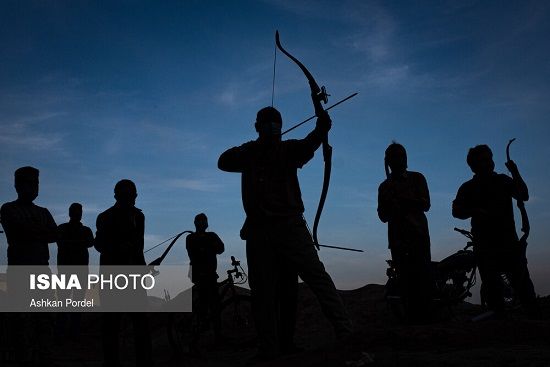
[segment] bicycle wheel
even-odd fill
[[[223,300],[221,304],[221,310],[222,330],[243,330],[250,329],[252,324],[251,300],[250,295],[242,294],[235,294]]]

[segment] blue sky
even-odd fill
[[[69,203],[79,201],[85,208],[84,222],[95,231],[95,216],[113,204],[113,186],[121,177],[135,180],[139,194],[137,205],[146,213],[146,247],[191,227],[195,213],[206,212],[212,229],[224,239],[227,249],[219,262],[222,269],[231,254],[244,259],[244,244],[237,236],[244,217],[240,197],[240,176],[219,171],[215,163],[221,151],[255,138],[253,123],[257,109],[271,104],[274,33],[278,28],[284,46],[298,57],[336,100],[357,91],[360,95],[332,111],[331,141],[334,151],[332,182],[318,234],[324,243],[365,249],[364,254],[322,250],[320,255],[340,288],[348,289],[384,280],[384,259],[388,258],[386,227],[376,216],[376,191],[384,177],[383,152],[392,139],[403,143],[409,152],[409,168],[426,174],[433,203],[429,214],[433,259],[440,259],[466,244],[452,227],[469,228],[469,223],[451,218],[450,205],[460,184],[472,176],[464,159],[469,147],[486,142],[493,148],[497,170],[504,173],[504,148],[509,138],[518,138],[511,151],[531,191],[528,207],[532,223],[529,251],[531,271],[539,293],[550,294],[549,278],[550,194],[548,100],[550,85],[550,5],[540,1],[505,2],[495,1],[170,1],[164,2],[120,1],[2,1],[0,8],[0,202],[14,200],[13,172],[18,166],[33,165],[41,170],[41,191],[36,203],[49,208],[58,223],[66,222]],[[307,82],[297,67],[279,52],[276,67],[275,105],[282,113],[286,127],[313,114]],[[322,182],[321,152],[299,173],[307,218],[312,223]],[[187,261],[183,244],[172,251],[166,261],[181,263]],[[311,130],[311,123],[291,133],[289,138],[301,138]],[[6,238],[0,237],[0,261],[5,261]]]

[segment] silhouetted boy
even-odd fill
[[[296,280],[295,272],[289,287],[278,283],[282,281],[280,272],[295,271],[309,286],[317,297],[325,315],[331,322],[338,336],[349,334],[351,330],[351,323],[332,280],[319,259],[303,216],[304,209],[296,171],[309,161],[331,127],[330,117],[325,113],[317,119],[317,126],[305,139],[281,141],[282,117],[274,107],[265,107],[258,112],[255,127],[259,135],[258,139],[227,150],[219,157],[218,166],[221,170],[232,172],[240,172],[242,176],[242,197],[244,209],[247,217],[240,236],[246,240],[247,255],[253,312],[260,345],[258,359],[267,359],[275,357],[282,352],[280,323],[280,310],[285,301],[279,291],[295,286]]]
[[[81,284],[86,284],[87,281],[89,258],[88,248],[92,247],[94,239],[91,229],[81,223],[82,215],[82,205],[78,203],[72,203],[69,208],[69,222],[58,225],[58,237],[57,242],[58,248],[57,259],[58,271],[61,273],[76,273],[79,278]],[[70,319],[70,333],[72,337],[78,337],[80,330],[79,331],[81,312],[63,312],[58,314],[58,318],[57,333],[64,335],[67,320]],[[57,289],[58,298],[64,302],[67,297],[76,300],[82,300],[85,296],[85,289],[62,290]]]
[[[98,215],[96,223],[97,232],[94,246],[100,253],[100,265],[146,265],[143,252],[144,246],[144,228],[145,218],[141,210],[135,207],[135,201],[137,197],[137,190],[135,185],[131,180],[123,179],[116,184],[114,189],[116,204]],[[104,314],[103,333],[104,367],[120,366],[119,349],[119,336],[122,313],[109,312]],[[147,315],[143,313],[132,312],[127,314],[132,320],[134,332],[136,362],[136,366],[150,366],[152,362],[151,351],[151,343]],[[146,291],[133,290],[130,294],[122,295],[126,297],[130,297],[137,302],[146,301]],[[101,303],[112,301],[107,291],[105,295],[101,293]],[[125,302],[132,302],[128,298]]]
[[[58,247],[57,262],[58,265],[76,265],[87,266],[89,263],[89,254],[88,249],[94,245],[94,238],[91,229],[81,223],[82,215],[82,205],[78,203],[72,203],[69,208],[69,222],[58,225],[58,238],[57,243]]]
[[[427,219],[425,213],[430,209],[430,198],[426,178],[420,173],[407,170],[407,156],[405,148],[401,144],[393,143],[387,147],[385,154],[385,163],[387,178],[379,187],[378,194],[378,214],[381,221],[388,224],[388,240],[393,262],[399,274],[399,280],[404,301],[406,316],[411,322],[426,321],[430,307],[431,285],[430,268],[431,264],[430,239]]]
[[[190,260],[192,281],[194,285],[193,289],[196,301],[193,306],[193,311],[198,314],[197,323],[195,333],[195,338],[198,338],[201,331],[209,325],[210,320],[213,325],[216,338],[220,337],[219,336],[221,324],[220,315],[220,300],[218,289],[217,259],[216,256],[224,252],[224,244],[215,232],[206,232],[208,225],[208,218],[204,213],[200,213],[195,217],[194,221],[196,232],[188,235],[186,239],[186,247]]]
[[[535,312],[536,306],[536,297],[533,285],[529,275],[524,247],[520,245],[515,226],[513,207],[513,199],[527,201],[529,197],[528,189],[513,161],[509,161],[505,164],[512,174],[512,178],[504,174],[498,174],[493,171],[495,166],[491,149],[486,145],[479,145],[470,149],[467,156],[467,162],[474,174],[473,178],[461,185],[453,202],[452,211],[453,216],[460,219],[471,219],[472,232],[476,245],[474,249],[477,256],[479,270],[488,307],[498,313],[504,311],[504,298],[501,274],[505,273],[509,279],[514,290],[524,306],[531,312]]]

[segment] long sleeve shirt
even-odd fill
[[[429,232],[427,219],[425,213],[430,209],[430,199],[429,192],[426,180],[422,174],[417,172],[407,171],[402,175],[395,177],[393,176],[386,180],[379,186],[378,195],[378,214],[381,221],[388,224],[388,241],[390,249],[400,249],[430,246]]]
[[[88,265],[89,261],[89,257],[88,248],[92,247],[94,243],[94,238],[91,229],[79,222],[69,222],[58,225],[58,236],[57,243],[58,247],[57,264],[60,265]]]
[[[49,253],[48,244],[56,241],[57,235],[57,226],[50,212],[45,208],[38,206],[33,203],[26,203],[18,200],[3,204],[0,210],[0,220],[5,232],[8,244],[7,256],[8,258],[8,265],[49,265]]]
[[[213,232],[205,232],[201,233],[193,233],[188,235],[186,239],[186,247],[192,268],[192,283],[200,282],[202,280],[215,279],[219,278],[216,272],[217,268],[217,260],[216,255],[222,254],[224,251],[224,244],[217,234]]]
[[[144,232],[145,218],[140,209],[133,207],[126,208],[115,204],[115,205],[98,215],[96,222],[96,238],[93,246],[101,253],[100,260],[100,265],[146,265],[143,252],[144,248]]]
[[[288,140],[270,144],[263,143],[258,140],[248,142],[240,146],[229,149],[220,156],[218,166],[221,170],[242,173],[241,185],[243,206],[248,218],[252,219],[270,217],[277,217],[301,215],[304,210],[297,173],[298,169],[303,167],[314,155],[315,150],[321,145],[321,135],[317,130],[313,130],[306,138],[299,140]]]
[[[493,173],[487,176],[480,176],[476,175],[470,180],[461,185],[453,202],[452,212],[454,217],[461,219],[471,218],[472,233],[477,243],[482,244],[485,248],[503,246],[518,241],[515,224],[512,199],[527,200],[528,196],[527,186],[523,184],[519,188],[512,178],[504,174]]]

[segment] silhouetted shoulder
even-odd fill
[[[292,164],[294,166],[298,168],[302,168],[307,162],[313,158],[317,146],[308,139],[289,139],[281,142],[284,150],[287,154],[287,158]]]
[[[426,181],[426,179],[424,175],[422,173],[413,171],[407,171],[407,173],[410,177],[415,179],[418,180]]]
[[[496,174],[495,179],[499,181],[501,183],[506,185],[510,185],[513,184],[513,179],[509,176],[505,174],[501,173],[500,174]]]
[[[227,150],[221,154],[218,160],[218,169],[229,172],[242,172],[250,164],[251,158],[255,154],[257,147],[259,143],[256,141],[250,141],[239,146],[233,147]]]
[[[58,230],[61,231],[66,231],[69,227],[69,223],[67,222],[68,223],[63,223],[59,225],[58,226]]]
[[[464,191],[470,191],[475,184],[476,184],[474,178],[472,178],[467,181],[460,185],[458,192]]]
[[[8,202],[3,204],[0,208],[0,213],[6,213],[9,213],[12,209],[14,205],[15,201],[11,201],[13,202]],[[0,223],[2,219],[1,214],[0,215]]]
[[[382,191],[390,184],[388,179],[385,179],[379,186],[378,190],[379,192]]]
[[[24,216],[19,219],[28,220],[28,214],[24,214],[20,213],[22,207],[24,207],[31,211],[30,214],[35,218],[40,218],[48,223],[45,224],[51,225],[52,223],[56,226],[55,222],[51,214],[48,209],[37,205],[33,203],[24,206],[17,201],[14,201],[3,204],[0,210],[0,220],[5,221],[12,219],[14,215],[14,219],[20,216]]]

